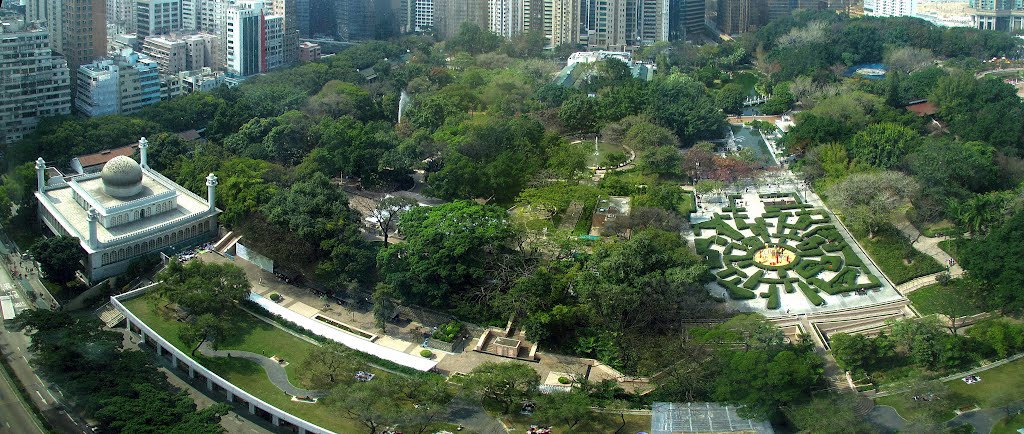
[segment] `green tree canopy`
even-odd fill
[[[872,166],[884,169],[891,169],[901,163],[906,155],[913,151],[918,141],[918,134],[911,129],[901,125],[889,122],[885,122],[872,125],[854,135],[847,144],[847,149],[852,157]]]
[[[83,269],[83,262],[86,258],[85,252],[81,247],[78,238],[63,236],[40,239],[29,248],[29,252],[40,265],[41,270],[48,279],[64,287],[75,278],[75,273]]]

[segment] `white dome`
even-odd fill
[[[109,195],[115,197],[127,197],[135,195],[141,191],[143,174],[140,165],[134,160],[125,156],[117,156],[106,163],[103,167],[101,174],[105,192]]]

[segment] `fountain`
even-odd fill
[[[405,90],[402,90],[400,96],[398,111],[398,123],[401,123],[403,114],[406,108],[409,103],[410,99],[409,95],[407,94]]]

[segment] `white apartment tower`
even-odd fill
[[[50,35],[43,27],[20,21],[0,22],[0,144],[17,141],[34,129],[42,117],[69,114],[71,109],[71,84],[69,68],[64,58],[53,54],[50,48]]]
[[[864,0],[863,6],[864,8],[864,14],[868,16],[889,17],[912,16],[914,13],[914,0]]]
[[[228,70],[243,77],[269,71],[285,65],[283,42],[284,32],[284,18],[276,15],[267,15],[266,4],[260,1],[244,1],[228,7],[225,22],[225,46],[226,66]]]
[[[488,0],[488,26],[490,31],[502,36],[508,40],[524,31],[524,19],[527,15],[524,9],[525,0]]]
[[[127,48],[117,55],[88,64],[80,66],[77,72],[75,108],[84,114],[91,116],[114,114],[128,114],[136,112],[146,106],[160,101],[160,83],[158,63]]]
[[[137,16],[137,0],[106,0],[106,15],[107,23],[113,26],[116,34],[120,34],[137,33],[137,28],[136,24]]]

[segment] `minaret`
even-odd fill
[[[35,167],[37,175],[37,190],[41,193],[45,192],[45,162],[40,156],[36,161]]]
[[[208,187],[208,199],[209,211],[213,211],[216,209],[215,204],[215,188],[218,184],[216,176],[211,172],[206,179],[206,184]]]
[[[97,223],[98,217],[95,208],[90,207],[87,213],[87,218],[89,229],[89,243],[90,247],[94,249],[98,248],[99,244],[97,236]]]
[[[148,141],[145,137],[141,137],[139,141],[140,161],[140,167],[147,169],[149,168],[147,161],[147,155]]]

